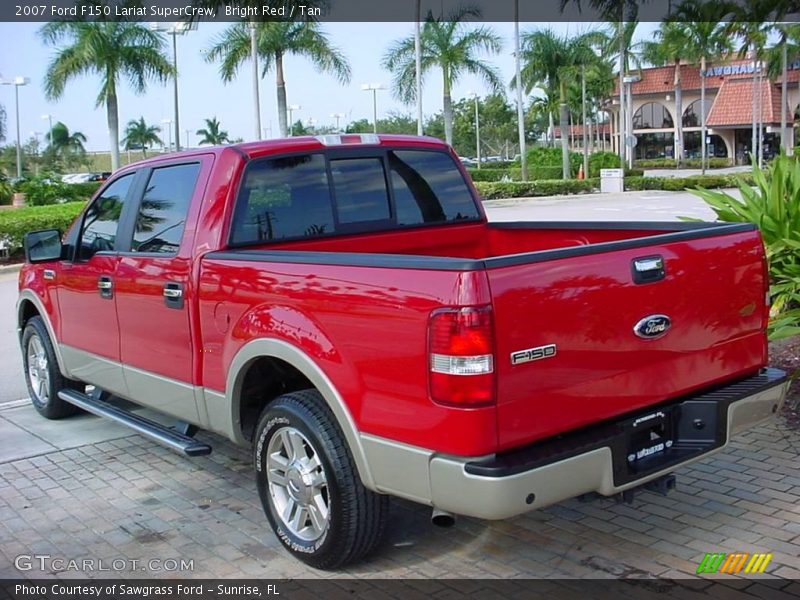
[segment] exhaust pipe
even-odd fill
[[[455,523],[455,516],[451,513],[434,508],[431,515],[431,520],[432,524],[438,527],[447,528],[452,527]]]

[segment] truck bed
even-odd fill
[[[426,428],[441,427],[435,450],[472,456],[515,447],[591,424],[641,410],[701,389],[754,373],[766,363],[765,274],[760,236],[751,224],[677,223],[519,223],[471,224],[273,244],[262,248],[233,249],[205,255],[201,288],[201,311],[209,311],[209,322],[220,296],[211,294],[206,303],[204,290],[233,289],[236,312],[263,303],[273,325],[284,331],[309,320],[316,345],[338,349],[353,360],[343,392],[367,433],[431,445]],[[468,411],[443,407],[431,411],[427,388],[427,363],[421,350],[431,309],[463,304],[462,297],[493,306],[497,405]],[[632,279],[632,261],[653,255],[663,258],[666,274],[660,281],[635,283]],[[633,327],[646,316],[668,314],[673,330],[661,339],[639,339]],[[552,344],[558,349],[552,359],[512,364],[513,353]],[[321,356],[333,379],[341,368],[335,357]]]

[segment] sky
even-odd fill
[[[372,119],[372,93],[360,89],[363,83],[381,83],[388,89],[378,92],[378,119],[392,112],[416,115],[416,105],[404,105],[391,93],[391,75],[380,66],[381,58],[394,40],[413,34],[413,23],[325,23],[323,27],[333,45],[339,48],[350,61],[352,72],[351,84],[341,85],[332,76],[318,73],[306,59],[290,56],[284,60],[288,103],[303,107],[293,113],[293,119],[321,126],[335,124],[334,113],[345,113],[342,124],[363,118]],[[87,149],[91,151],[109,150],[105,107],[95,107],[100,77],[91,74],[71,81],[59,101],[46,101],[43,90],[43,78],[56,49],[44,45],[37,34],[41,23],[0,23],[0,78],[30,77],[30,85],[19,88],[20,131],[23,145],[36,131],[43,136],[48,130],[48,122],[42,115],[52,115],[53,122],[62,121],[73,131],[80,131],[88,137]],[[204,127],[204,118],[217,117],[231,138],[255,139],[250,63],[242,65],[236,79],[225,85],[219,77],[218,65],[206,63],[201,53],[229,24],[201,23],[197,30],[178,38],[178,55],[181,143],[186,146],[186,132],[188,128],[190,146],[197,143],[196,130]],[[121,131],[129,120],[144,117],[146,122],[163,127],[162,138],[166,141],[168,131],[162,120],[173,119],[172,81],[165,85],[151,82],[145,94],[136,96],[124,82],[119,99]],[[274,71],[269,71],[260,82],[262,137],[278,137],[278,128]],[[485,23],[503,38],[504,46],[501,54],[485,58],[499,69],[503,81],[508,83],[514,75],[513,44],[513,23]],[[432,72],[426,76],[423,91],[423,110],[426,118],[442,109],[442,84],[440,76]],[[14,86],[0,86],[0,102],[7,111],[7,143],[14,143],[16,132],[14,117]],[[550,27],[561,33],[576,34],[592,27],[592,23],[521,23],[521,31]],[[466,75],[455,87],[452,95],[456,101],[474,92],[484,96],[488,91],[480,80]],[[656,27],[655,23],[641,23],[636,38],[648,37]]]

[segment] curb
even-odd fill
[[[4,265],[0,265],[0,274],[18,272],[22,267],[24,263],[17,263],[19,264]]]

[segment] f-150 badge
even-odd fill
[[[515,365],[527,362],[550,358],[556,355],[556,344],[551,344],[532,348],[518,351],[511,353],[511,361],[512,365]]]
[[[659,338],[665,335],[671,326],[671,320],[668,316],[661,314],[657,314],[648,316],[640,320],[634,327],[634,333],[641,338],[648,339],[654,339]]]

